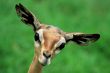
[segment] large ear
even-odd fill
[[[27,9],[21,4],[16,4],[15,9],[16,7],[16,11],[17,13],[19,17],[20,15],[21,21],[22,21],[26,24],[31,25],[35,31],[37,29],[40,27],[40,23],[32,13],[33,12],[31,12]]]
[[[72,41],[78,44],[79,45],[84,45],[84,46],[89,44],[90,43],[97,41],[100,37],[100,35],[98,34],[91,34],[77,33],[67,33],[66,35],[65,33],[65,38],[67,42]]]

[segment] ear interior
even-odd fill
[[[34,18],[31,12],[30,12],[21,4],[20,4],[16,5],[15,9],[16,7],[16,11],[18,15],[19,16],[20,16],[22,21],[27,24],[33,24],[34,20]]]
[[[72,41],[73,41],[80,45],[88,45],[90,43],[97,41],[100,37],[100,35],[98,34],[76,34],[78,35],[73,35],[73,37]]]
[[[15,8],[18,15],[19,16],[20,16],[22,22],[24,22],[26,24],[31,25],[34,29],[35,30],[39,28],[40,24],[38,20],[36,18],[32,13],[33,12],[31,12],[27,9],[21,4],[19,3],[20,4],[16,4]]]

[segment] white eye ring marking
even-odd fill
[[[43,29],[38,30],[37,32],[39,35],[39,39],[41,42],[42,44],[44,42],[43,35]]]
[[[34,42],[35,48],[39,48],[40,47],[40,43],[37,41]]]
[[[39,34],[39,39],[42,43],[43,37],[43,29],[41,29],[36,32],[37,33]],[[36,40],[34,44],[36,48],[39,48],[40,47],[40,43],[37,41]]]
[[[57,49],[56,48],[60,46],[62,43],[66,43],[66,41],[64,37],[60,37],[62,38],[56,43],[55,47],[56,51],[55,49],[55,54],[56,54],[60,53],[61,50]]]
[[[59,47],[62,43],[66,43],[66,41],[64,37],[60,37],[62,38],[56,43],[55,47]]]

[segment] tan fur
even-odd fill
[[[41,73],[42,71],[42,66],[38,61],[38,57],[35,55],[32,62],[28,71],[28,73]]]
[[[47,30],[45,31],[44,32],[44,39],[45,41],[44,42],[45,48],[50,50],[54,47],[55,43],[59,41],[60,37],[60,35],[53,30]]]
[[[35,50],[34,57],[29,69],[28,73],[40,73],[42,72],[43,64],[46,64],[47,65],[54,56],[55,54],[53,53],[57,52],[54,50],[57,50],[58,53],[60,49],[58,49],[59,45],[61,49],[61,46],[62,48],[61,44],[65,45],[67,42],[71,41],[75,42],[79,45],[89,45],[87,44],[91,41],[94,42],[98,40],[100,37],[100,35],[98,34],[92,34],[76,33],[70,33],[64,32],[60,29],[56,27],[49,25],[41,24],[38,20],[38,18],[37,20],[34,14],[27,9],[21,4],[16,4],[15,9],[16,7],[16,11],[18,15],[25,24],[30,25],[32,26],[35,33],[35,34],[38,33],[39,30],[39,34],[41,34],[40,42],[39,44],[37,39],[37,42],[35,39]],[[48,57],[50,58],[47,58],[47,55],[51,55],[49,56]],[[42,38],[44,39],[41,39]]]

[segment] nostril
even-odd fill
[[[48,58],[52,56],[50,55],[52,54],[48,55]]]
[[[43,51],[43,55],[46,56],[46,55]]]
[[[43,52],[43,55],[47,58],[51,57],[51,54]]]

